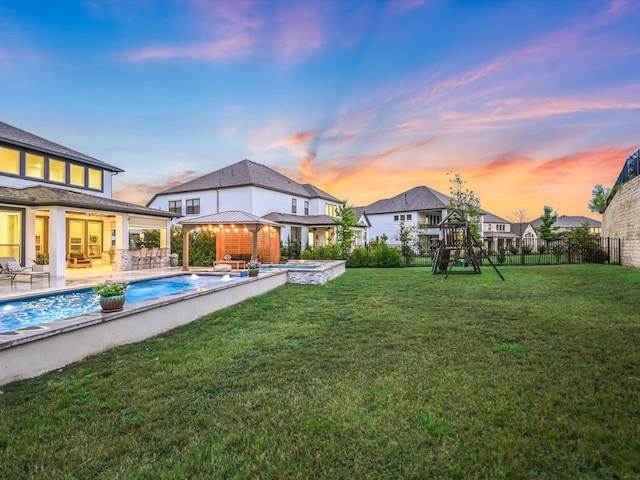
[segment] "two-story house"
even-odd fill
[[[430,240],[437,241],[439,232],[439,224],[446,216],[449,197],[426,186],[418,186],[388,199],[379,200],[365,207],[359,207],[357,210],[365,215],[370,225],[367,234],[370,241],[383,237],[387,237],[387,242],[392,245],[399,245],[399,238],[401,227],[414,227],[425,231]]]
[[[502,218],[488,212],[483,215],[483,227],[482,231],[484,246],[488,251],[498,251],[503,248],[507,249],[518,244],[517,240],[521,236],[516,232],[512,231],[512,223]]]
[[[231,249],[246,250],[247,244],[258,245],[260,257],[266,262],[276,262],[273,245],[275,241],[285,244],[297,244],[302,249],[332,244],[335,239],[335,220],[341,200],[310,184],[301,184],[266,166],[247,160],[243,160],[153,195],[147,207],[168,211],[180,216],[179,223],[192,226],[211,226],[216,235],[218,257],[225,253],[236,253]],[[264,219],[261,229],[253,230],[260,221],[254,217]],[[277,225],[277,240],[273,239],[273,226]],[[264,236],[264,241],[257,239],[260,235]],[[236,238],[228,237],[236,233]],[[237,225],[245,225],[238,229]]]
[[[70,253],[88,258],[86,265],[110,265],[117,270],[130,268],[129,229],[146,229],[159,230],[161,246],[169,247],[169,227],[172,214],[112,199],[112,177],[124,171],[119,168],[7,124],[0,121],[0,257],[13,257],[25,266],[29,266],[38,255],[48,255],[51,276],[64,277]]]

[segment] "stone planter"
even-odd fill
[[[32,270],[33,272],[44,273],[49,273],[50,269],[50,265],[39,265],[35,264],[37,265],[33,265]]]
[[[249,277],[257,277],[259,272],[259,269],[255,269],[255,268],[253,269],[248,269]]]
[[[108,296],[100,296],[100,304],[102,312],[108,313],[113,312],[117,312],[123,310],[124,305],[126,297],[123,293],[122,295]]]

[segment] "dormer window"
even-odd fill
[[[25,160],[25,175],[29,177],[40,179],[44,179],[44,157],[28,153],[27,152]]]
[[[3,147],[0,147],[0,172],[16,175],[20,175],[20,153],[19,151]]]

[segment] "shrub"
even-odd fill
[[[371,266],[380,267],[398,267],[402,265],[403,258],[401,252],[397,249],[386,244],[387,243],[380,240],[370,254]]]
[[[370,257],[369,252],[364,247],[359,247],[355,249],[347,259],[346,266],[349,267],[365,267],[369,266],[370,261]]]
[[[509,250],[510,254],[514,255],[517,254],[518,254],[519,250],[517,246],[513,245],[510,245]]]

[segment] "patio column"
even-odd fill
[[[191,227],[183,226],[183,264],[182,271],[189,271],[189,233],[194,229]]]
[[[66,266],[66,213],[64,209],[60,207],[51,207],[49,210],[49,243],[50,265],[50,277],[64,277]]]

